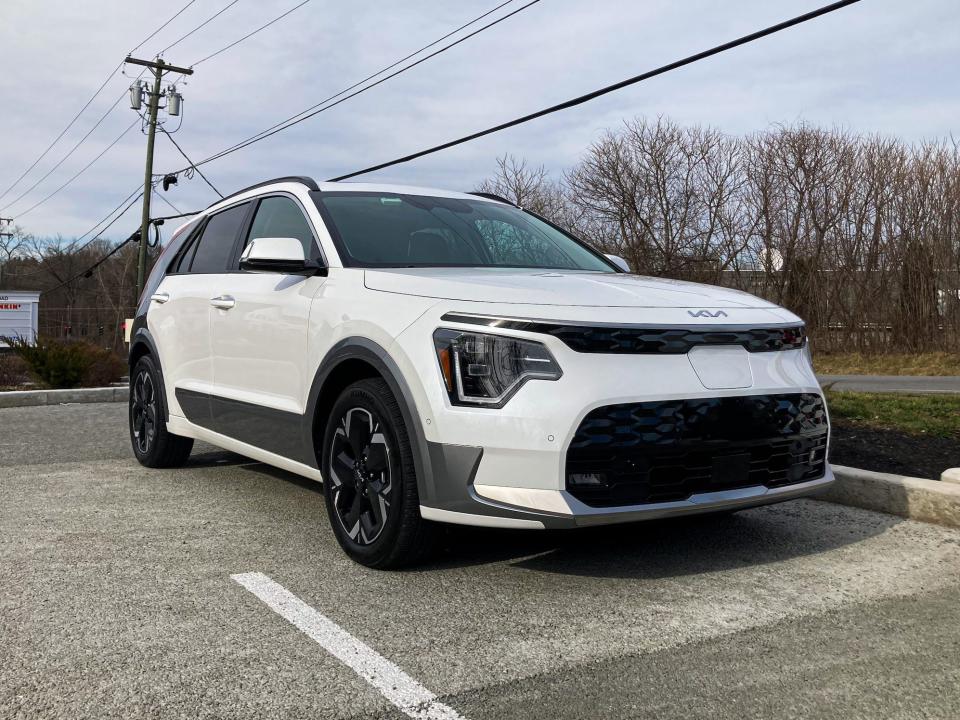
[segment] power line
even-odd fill
[[[51,288],[41,291],[41,296],[59,289],[83,277],[90,277],[95,270],[126,245],[139,237],[141,231],[137,230],[98,260],[86,270],[79,273]]]
[[[120,62],[108,75],[89,99],[73,117],[66,126],[24,172],[5,190],[0,195],[0,200],[4,197],[30,173],[43,159],[57,143],[70,129],[99,95],[124,64]],[[140,47],[155,36],[159,31],[163,29],[174,19],[197,0],[191,0],[184,7],[143,41],[136,49]]]
[[[65,155],[31,186],[2,208],[0,208],[1,212],[14,205],[33,190],[61,166],[90,136],[103,122],[106,118],[116,107],[126,95],[125,90],[110,107],[97,121],[89,130]]]
[[[225,197],[212,183],[203,172],[199,170],[193,162],[173,137],[171,133],[166,130],[161,124],[159,128],[175,147],[184,158],[190,163],[191,169],[195,170],[208,185],[212,189],[218,194],[221,199]]]
[[[66,280],[56,287],[42,291],[42,294],[58,289],[73,281],[90,273],[132,239],[139,235],[139,229],[119,245],[89,268],[70,279]],[[118,221],[140,198],[141,192],[108,225],[103,228],[90,240],[80,247],[75,249],[71,248],[70,252],[74,254],[81,252],[88,247],[94,242],[102,238],[102,234]],[[15,275],[18,277],[37,274],[45,269],[40,268],[36,271]]]
[[[411,54],[376,72],[366,78],[277,124],[199,162],[195,166],[203,165],[255,143],[329,109],[385,82],[450,49],[541,1],[533,0],[514,11],[497,19],[420,59],[344,97],[342,96],[378,76],[439,43],[484,18],[513,1],[508,0]],[[170,174],[180,174],[189,168],[182,168]],[[338,98],[337,102],[330,103]]]
[[[140,198],[139,194],[131,203],[131,199],[136,193],[142,194],[139,184],[119,205],[108,213],[104,218],[99,221],[89,230],[77,238],[74,242],[79,242],[89,235],[95,232],[100,235],[108,229],[116,220],[116,218],[108,225],[101,230],[97,231],[97,228],[123,207],[126,203],[130,203],[117,217],[122,216]]]
[[[399,158],[333,178],[331,182],[341,181],[403,163],[459,145],[536,119],[550,114],[582,104],[604,95],[748,43],[835,11],[860,1],[861,0],[842,0],[807,13],[698,53],[564,102],[472,134]]]
[[[139,44],[128,52],[127,55],[132,55],[150,40],[165,28],[174,20],[194,3],[197,0],[191,0],[179,10],[170,18],[153,32]]]
[[[74,181],[104,154],[118,142],[122,136],[126,134],[132,128],[127,128],[122,134],[109,145],[96,157],[76,174],[51,193],[32,206],[26,209],[23,213],[19,213],[18,217],[27,214],[57,194]],[[105,114],[100,118],[94,126],[68,153],[62,160],[27,191],[28,192],[32,191],[70,156],[77,150],[90,135],[116,107],[126,94],[125,90]],[[188,37],[207,24],[238,2],[240,0],[234,0],[227,5],[174,42],[166,47],[161,53],[164,52]],[[135,48],[135,50],[142,46],[173,21],[177,17],[185,11],[185,10],[197,0],[191,0],[169,19]],[[37,160],[4,194],[14,187],[45,156],[53,146],[66,132],[73,123],[64,130],[64,131]],[[103,88],[122,66],[125,63],[121,62],[114,70],[83,109],[85,109],[95,98]],[[27,193],[22,193],[18,198],[4,207],[4,209],[23,198]],[[141,77],[145,71],[141,71],[137,78]],[[228,48],[224,48],[220,52]]]
[[[199,25],[194,28],[169,45],[162,49],[157,56],[161,56],[169,50],[208,24],[239,1],[240,0],[233,0],[224,7]]]
[[[62,282],[55,287],[42,291],[41,295],[54,291],[65,286],[70,283],[83,277],[90,277],[92,272],[127,244],[139,239],[140,233],[138,229],[103,256],[87,269]],[[115,223],[141,198],[139,194],[120,214],[87,243],[73,252],[79,252],[100,238],[103,232]],[[196,213],[182,213],[176,217],[182,217],[191,215]],[[179,213],[179,210],[167,201],[170,206]],[[156,218],[153,220],[171,219],[172,218]]]
[[[8,187],[0,195],[0,200],[4,197],[15,187],[41,162],[57,143],[70,129],[116,74],[124,64],[121,62],[114,68],[89,99],[73,117],[66,126],[24,172]]]
[[[335,98],[364,83],[368,80],[373,78],[400,64],[406,60],[416,56],[425,50],[437,44],[447,38],[466,28],[484,18],[513,1],[514,0],[507,0],[489,11],[465,24],[453,31],[415,52],[408,56],[397,61],[388,67],[383,69],[363,80],[333,96],[331,99],[335,99]],[[513,12],[508,14],[468,35],[424,58],[411,65],[404,68],[400,71],[388,77],[383,79],[377,83],[382,82],[392,77],[400,72],[403,72],[426,60],[431,58],[440,53],[481,32],[493,26],[530,6],[540,1],[538,0],[533,0],[530,2]],[[94,270],[107,259],[117,252],[125,245],[130,242],[137,237],[137,233],[134,233],[115,248],[108,253],[96,263],[87,270],[64,282],[59,285],[44,292],[50,292],[66,285],[70,282],[85,276],[92,272]],[[177,148],[189,163],[191,163],[190,167],[181,169],[177,173],[183,172],[187,170],[192,168],[197,170],[205,180],[209,183],[209,181],[184,152],[174,140],[170,134],[165,129],[161,128],[166,135]],[[227,9],[238,0],[234,0],[234,2],[225,7],[215,15],[207,20],[204,24],[205,24],[221,13]],[[126,212],[132,204],[131,204],[119,215],[115,218],[113,222],[102,230],[100,234],[110,227],[120,216]],[[295,118],[304,113],[299,113],[293,117]],[[164,200],[163,196],[159,194],[156,195]],[[187,213],[185,214],[180,214],[184,216],[192,214],[193,213]],[[214,186],[210,184],[215,191],[219,193]],[[133,202],[135,203],[139,199],[139,195]],[[319,106],[316,104],[313,108],[307,109],[310,110]],[[165,50],[173,46],[173,45],[167,47]],[[173,208],[172,204],[168,202],[167,204],[172,206]],[[177,43],[181,41],[178,39]],[[223,51],[221,49],[218,53]],[[185,38],[185,35],[181,40]],[[322,105],[323,103],[318,104]],[[126,129],[129,130],[130,128]]]
[[[23,212],[18,213],[17,217],[21,218],[53,197],[73,182],[119,142],[131,129],[136,126],[140,119],[138,118],[132,122],[124,131],[85,166],[55,190]]]
[[[190,67],[194,67],[212,58],[241,43],[282,19],[309,2],[311,0],[303,0],[302,2],[244,36],[220,49],[193,63]]]
[[[98,240],[102,239],[102,235],[122,217],[134,205],[139,201],[142,194],[142,191],[109,223],[99,231],[90,240],[80,247],[72,250],[73,253],[78,253],[85,249]]]
[[[158,193],[155,188],[152,191],[154,196],[163,202],[180,215],[184,215],[184,213],[165,197],[162,193]]]
[[[74,253],[82,251],[96,240],[101,238],[102,234],[107,230],[139,200],[142,193],[138,184],[133,191],[124,198],[119,205],[112,210],[103,218],[96,223],[87,231],[75,239],[69,246],[69,250]],[[108,225],[103,228],[88,242],[79,247],[74,249],[75,245],[80,242],[90,234],[95,232],[99,226],[120,210],[122,207],[123,209]],[[43,267],[37,269],[15,274],[7,272],[10,277],[24,277],[36,275],[46,271]],[[131,199],[135,193],[139,193],[136,198]],[[129,202],[129,205],[123,206]]]

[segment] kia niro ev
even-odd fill
[[[739,291],[630,274],[621,258],[605,256],[551,223],[496,196],[369,184],[322,183],[291,176],[249,187],[212,205],[177,231],[156,263],[139,304],[131,338],[130,436],[137,459],[147,467],[172,467],[186,462],[195,438],[321,482],[331,526],[342,548],[359,563],[383,569],[413,562],[429,547],[438,522],[506,528],[561,528],[745,508],[804,496],[830,483],[827,409],[810,363],[803,321],[783,308]]]

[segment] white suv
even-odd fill
[[[300,176],[261,183],[219,201],[178,230],[156,264],[140,302],[131,338],[130,432],[136,457],[149,468],[184,464],[196,438],[323,483],[331,526],[345,551],[363,565],[389,567],[412,562],[429,546],[435,521],[505,528],[561,528],[748,507],[807,495],[834,479],[826,459],[829,429],[826,406],[811,367],[802,320],[780,307],[735,290],[628,274],[619,258],[606,257],[542,218],[494,196],[371,184],[320,184]]]

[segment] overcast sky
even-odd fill
[[[469,190],[494,169],[496,156],[511,152],[560,175],[602,132],[636,115],[665,116],[681,123],[712,125],[732,135],[799,121],[920,141],[956,135],[960,121],[960,3],[950,0],[867,0],[834,14],[581,106],[443,153],[363,178]],[[395,79],[291,129],[202,168],[224,194],[256,181],[286,174],[308,174],[320,180],[436,144],[583,93],[815,8],[827,0],[649,0],[544,0]],[[196,161],[302,110],[443,35],[498,4],[498,0],[447,2],[439,0],[312,0],[286,18],[238,46],[198,66],[188,84],[180,83],[186,109],[177,140]],[[0,25],[0,193],[27,168],[129,51],[187,2],[138,0],[4,0]],[[79,236],[142,183],[145,141],[137,126],[74,183],[20,219],[17,215],[51,192],[104,149],[136,118],[125,99],[59,169],[19,202],[1,212],[38,235]],[[241,0],[167,53],[166,61],[188,66],[297,4],[300,0]],[[59,144],[0,204],[1,209],[50,169],[90,128],[131,81],[118,73]],[[136,54],[156,53],[227,5],[230,0],[198,0]],[[165,194],[182,211],[205,207],[217,196],[196,176]],[[166,138],[157,136],[156,173],[184,165]],[[126,236],[140,221],[137,205],[107,234],[111,239]],[[526,0],[514,0],[490,19],[523,5]],[[153,214],[173,213],[161,202]]]

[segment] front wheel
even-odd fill
[[[385,381],[378,378],[362,380],[347,387],[334,404],[322,440],[322,471],[327,512],[336,538],[345,552],[358,563],[374,568],[385,569],[412,564],[423,557],[430,544],[434,526],[420,517],[416,475],[410,442],[398,404]]]
[[[159,370],[151,357],[147,355],[138,360],[131,375],[131,381],[128,418],[131,441],[135,456],[142,465],[153,468],[164,468],[181,466],[187,461],[193,446],[193,439],[176,435],[167,431],[165,404],[162,396]]]

